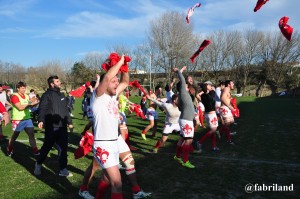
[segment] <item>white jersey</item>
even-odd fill
[[[178,124],[180,115],[181,113],[176,105],[176,107],[172,106],[174,105],[170,103],[164,103],[160,106],[166,110],[166,114],[165,123]]]
[[[91,104],[93,112],[94,124],[94,139],[95,141],[116,140],[118,139],[118,130],[119,122],[118,124],[119,116],[119,110],[118,105],[117,96],[111,96],[104,93],[104,94],[99,97],[96,96],[96,92],[94,91],[92,96],[91,97]]]
[[[3,90],[1,94],[0,92],[0,101],[3,105],[4,106],[5,106],[7,97],[6,96],[6,92],[4,91]]]

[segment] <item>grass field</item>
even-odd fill
[[[278,199],[289,198],[300,198],[300,98],[270,97],[263,98],[243,97],[238,99],[238,105],[241,111],[241,118],[237,120],[237,125],[232,126],[233,130],[239,132],[232,138],[237,144],[233,146],[227,144],[224,136],[217,143],[220,149],[219,153],[212,152],[210,139],[203,144],[203,153],[191,155],[190,160],[197,167],[191,170],[183,167],[173,160],[178,135],[172,134],[164,147],[156,154],[149,153],[159,138],[163,127],[164,115],[160,112],[158,133],[156,138],[148,138],[146,142],[140,138],[140,133],[148,122],[137,118],[133,115],[128,116],[128,124],[132,145],[140,149],[133,153],[135,158],[138,178],[143,190],[153,192],[153,199],[201,199],[235,199],[254,198],[258,199],[265,198]],[[74,132],[69,136],[68,169],[75,175],[69,179],[57,176],[58,171],[57,152],[54,148],[49,154],[43,166],[42,175],[38,178],[33,175],[35,161],[25,133],[21,133],[16,143],[13,157],[6,156],[6,148],[8,139],[11,135],[11,125],[3,128],[6,139],[0,142],[1,149],[0,158],[0,198],[6,199],[11,198],[70,198],[74,199],[79,198],[78,193],[79,186],[83,178],[83,173],[92,160],[92,154],[75,161],[73,154],[79,142],[81,132],[88,120],[82,120],[81,107],[81,99],[76,100],[73,122],[75,127]],[[261,192],[245,193],[245,187],[248,183],[262,185],[293,185],[294,192]],[[132,198],[129,184],[122,170],[124,198]],[[95,194],[98,180],[102,171],[98,171],[90,186],[90,193]],[[36,138],[40,148],[43,141],[43,132],[36,128]],[[195,137],[196,141],[205,133],[204,129],[198,128]],[[137,97],[132,97],[130,101],[138,101]]]

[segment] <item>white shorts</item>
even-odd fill
[[[234,123],[234,118],[231,111],[228,107],[223,105],[223,106],[220,107],[220,115],[225,124],[228,125]]]
[[[147,111],[147,119],[150,120],[157,120],[158,119],[158,115],[157,111],[151,108],[148,108]]]
[[[194,136],[194,128],[193,121],[183,120],[185,119],[179,119],[180,131],[180,135],[185,138],[193,138]]]
[[[180,128],[179,123],[175,124],[170,123],[166,123],[164,128],[163,130],[163,134],[171,134],[174,130],[176,131],[180,131]]]
[[[218,126],[218,119],[216,113],[212,113],[208,114],[206,113],[204,114],[205,118],[205,119],[208,125],[208,127],[213,128],[217,128]]]
[[[125,142],[121,135],[120,135],[116,141],[95,141],[93,146],[94,156],[101,167],[103,169],[104,169],[115,166],[119,164],[119,154],[125,152],[130,151],[129,147],[128,146]]]

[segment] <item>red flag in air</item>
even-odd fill
[[[74,154],[74,158],[77,159],[83,157],[89,153],[92,149],[94,141],[94,136],[92,132],[87,131],[81,139],[79,145],[79,147],[75,150]]]
[[[282,33],[287,40],[291,41],[292,34],[293,32],[293,28],[289,25],[287,23],[289,19],[290,18],[285,16],[283,17],[279,20],[279,27]]]
[[[193,14],[194,13],[194,9],[197,7],[200,7],[201,5],[201,3],[196,3],[194,6],[189,9],[187,14],[186,19],[186,20],[189,25],[190,19],[190,18]]]
[[[190,59],[192,63],[194,63],[194,59],[198,56],[201,51],[203,51],[204,48],[208,46],[211,42],[210,40],[204,40],[197,51],[196,51]]]
[[[81,86],[75,90],[70,91],[69,94],[70,94],[75,97],[78,98],[80,98],[83,94],[84,93],[86,88],[86,84],[85,84]]]
[[[258,0],[256,5],[254,9],[254,12],[256,12],[268,1],[270,0]]]
[[[121,57],[116,53],[112,52],[114,53],[111,53],[109,57],[107,62],[102,64],[102,68],[106,71],[107,71],[119,61],[120,61]],[[128,72],[128,62],[132,61],[130,60],[132,59],[128,56],[124,56],[124,63],[121,67],[119,71],[120,72]]]
[[[139,117],[143,119],[147,119],[146,118],[142,110],[140,105],[136,104],[134,104],[129,107],[129,108],[131,112],[135,112],[137,117]]]
[[[141,93],[142,91],[145,97],[147,95],[147,93],[144,89],[139,83],[137,80],[133,80],[135,81],[129,82],[129,86],[135,87],[141,90]]]
[[[231,102],[230,100],[231,104],[235,110],[233,111],[234,110],[231,111],[233,116],[236,118],[239,118],[240,116],[240,111],[237,106],[236,98],[231,98]]]

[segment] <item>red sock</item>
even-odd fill
[[[141,191],[141,189],[139,185],[134,185],[136,186],[132,186],[132,192],[135,194]]]
[[[123,197],[122,193],[111,193],[111,199],[123,199]]]
[[[214,132],[211,138],[212,140],[212,144],[213,148],[216,147],[216,134]]]
[[[33,153],[38,153],[38,148],[37,147],[33,147],[32,149]]]
[[[211,136],[210,131],[208,131],[199,141],[200,144],[202,144],[207,138]]]
[[[180,158],[181,156],[182,147],[177,145],[176,148],[176,157]]]
[[[160,148],[161,144],[162,144],[161,140],[158,140],[156,144],[155,148]]]
[[[89,188],[85,185],[80,185],[80,189],[83,193],[83,191],[87,191],[88,189]]]
[[[103,199],[106,193],[107,193],[110,186],[111,185],[102,180],[99,181],[101,182],[99,182],[95,198],[98,199]]]
[[[183,157],[182,158],[184,163],[188,161],[188,159],[190,151],[190,145],[188,145],[184,144],[182,147],[182,155]]]
[[[148,131],[144,130],[143,129],[142,134],[146,134],[147,132]]]
[[[226,130],[224,125],[222,125],[219,130],[220,133],[224,133]]]
[[[226,126],[225,128],[224,126],[226,137],[227,135],[227,140],[228,142],[231,141],[230,128]]]

